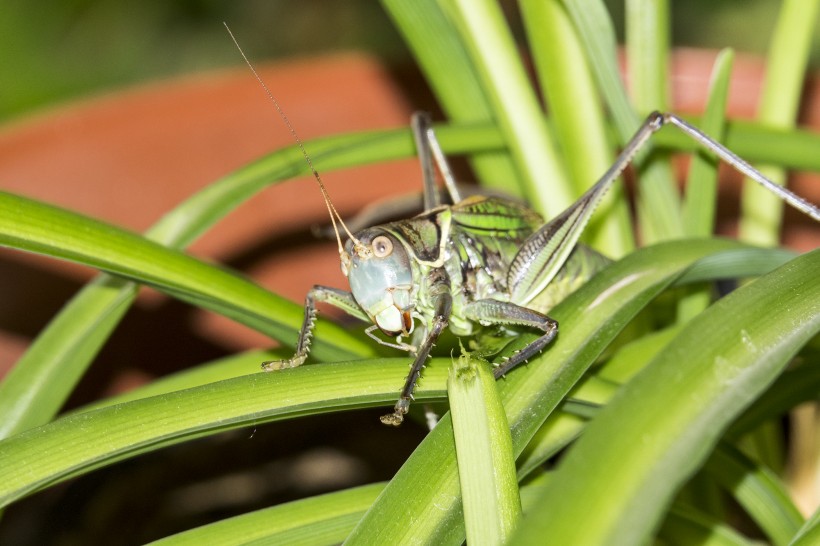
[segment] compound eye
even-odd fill
[[[374,238],[372,243],[372,247],[374,255],[379,258],[383,258],[388,256],[392,253],[393,249],[393,243],[387,236],[381,235]]]

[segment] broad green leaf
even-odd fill
[[[24,496],[63,480],[144,452],[221,431],[304,415],[382,405],[387,406],[395,402],[398,388],[406,372],[407,358],[314,364],[275,373],[258,373],[67,416],[40,427],[25,431],[0,442],[0,508]],[[424,380],[414,394],[418,400],[443,399],[449,359],[434,359],[425,370]]]
[[[800,257],[723,298],[692,322],[600,412],[561,464],[537,508],[538,517],[526,521],[519,538],[525,543],[536,543],[545,537],[562,544],[633,544],[647,541],[680,484],[698,468],[733,418],[749,405],[777,376],[800,347],[820,330],[820,286],[816,281],[816,272],[820,266],[820,250]],[[578,526],[588,513],[596,514],[595,519]]]

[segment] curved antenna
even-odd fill
[[[369,251],[348,229],[332,202],[320,176],[305,148],[302,141],[278,102],[270,90],[249,60],[226,22],[222,22],[230,37],[240,53],[243,59],[275,107],[298,146],[321,191],[331,220],[338,244],[339,253],[344,264],[346,255],[336,223],[337,219],[346,234],[354,244],[354,248],[359,255],[364,255]]]

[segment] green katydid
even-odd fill
[[[337,231],[342,269],[350,284],[351,292],[317,285],[307,294],[304,322],[299,335],[295,355],[290,359],[265,362],[262,369],[270,371],[299,366],[307,359],[317,302],[327,303],[372,324],[367,331],[375,340],[374,329],[398,340],[390,345],[414,353],[414,360],[393,413],[381,417],[384,424],[399,425],[408,411],[417,379],[439,335],[448,327],[457,336],[473,336],[484,326],[529,328],[539,332],[541,336],[493,370],[496,379],[544,349],[557,334],[558,324],[545,313],[604,266],[609,260],[577,242],[596,205],[652,134],[668,123],[676,126],[745,175],[773,191],[794,207],[820,222],[818,208],[771,181],[726,148],[675,115],[652,112],[604,176],[562,214],[544,224],[538,213],[505,198],[478,196],[462,199],[426,114],[415,114],[412,123],[424,175],[424,212],[412,218],[372,227],[353,234],[346,230],[349,240],[343,247]],[[433,174],[434,161],[442,175],[452,205],[441,205]],[[344,226],[322,187],[330,214]],[[413,333],[413,342],[405,343],[400,339]]]
[[[414,218],[378,225],[351,234],[333,205],[322,182],[298,136],[272,94],[245,57],[248,65],[284,120],[302,152],[322,192],[337,239],[343,275],[347,276],[351,291],[316,285],[306,295],[304,318],[293,358],[262,363],[263,370],[274,371],[300,366],[308,357],[317,301],[329,304],[372,325],[365,330],[376,342],[413,353],[414,359],[393,412],[380,418],[384,424],[400,425],[409,409],[415,385],[439,335],[448,328],[457,336],[474,336],[484,328],[528,328],[541,333],[539,337],[493,370],[497,379],[542,350],[556,337],[559,324],[545,313],[609,262],[607,258],[577,242],[598,203],[651,136],[666,124],[674,125],[741,173],[754,180],[815,220],[820,222],[820,209],[770,180],[730,150],[672,113],[651,113],[604,175],[583,195],[558,216],[545,223],[539,214],[512,200],[499,197],[475,196],[462,199],[428,116],[419,112],[413,116],[412,125],[424,180],[424,211]],[[433,170],[437,165],[451,203],[442,205]],[[397,342],[387,343],[372,333],[377,329]],[[337,220],[349,238],[343,246]],[[409,344],[401,338],[413,334]]]

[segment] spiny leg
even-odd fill
[[[765,177],[762,173],[718,142],[674,114],[666,113],[662,115],[664,122],[676,126],[683,132],[717,155],[724,161],[743,174],[752,179],[775,194],[788,204],[815,220],[820,222],[820,209],[794,193]]]
[[[794,193],[770,180],[744,160],[729,150],[724,146],[695,127],[672,113],[661,113],[656,111],[650,114],[634,136],[626,146],[613,165],[595,185],[584,196],[593,193],[604,193],[625,168],[639,150],[644,146],[651,136],[666,124],[674,125],[688,136],[719,157],[735,169],[750,178],[777,195],[791,206],[811,217],[815,220],[820,221],[820,209]]]
[[[309,353],[312,333],[317,315],[315,302],[325,302],[363,320],[368,321],[367,316],[362,312],[351,293],[331,287],[316,285],[308,292],[305,302],[303,323],[298,337],[295,354],[292,358],[284,360],[276,360],[263,362],[261,367],[265,371],[273,371],[297,367],[304,363]]]
[[[786,189],[772,182],[746,162],[713,139],[673,114],[653,112],[647,118],[604,175],[586,192],[563,212],[542,226],[525,241],[509,268],[507,279],[512,301],[526,303],[542,292],[563,265],[575,246],[589,219],[602,198],[637,154],[647,143],[653,134],[667,124],[672,124],[732,166],[782,198],[785,202],[816,220],[820,221],[820,209]]]
[[[508,302],[486,299],[473,302],[465,306],[465,313],[468,318],[485,325],[490,324],[528,326],[539,330],[544,333],[538,338],[515,354],[494,370],[494,375],[496,379],[543,350],[555,337],[558,331],[558,323],[553,319],[537,311]]]
[[[399,426],[402,422],[409,409],[410,404],[413,399],[413,393],[422,369],[425,365],[431,350],[440,335],[448,326],[452,305],[452,298],[449,292],[450,283],[443,269],[437,269],[432,271],[430,275],[432,284],[430,291],[434,304],[435,314],[425,338],[419,347],[399,398],[394,408],[394,412],[383,416],[380,419],[383,424]]]

